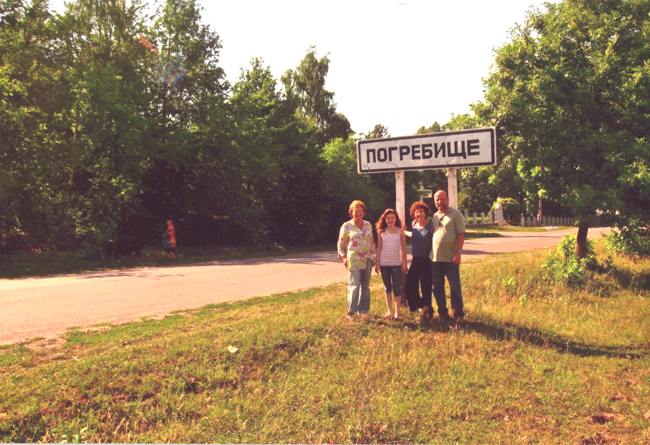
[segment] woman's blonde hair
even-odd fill
[[[367,211],[365,205],[362,201],[358,200],[354,200],[350,205],[349,210],[349,216],[352,217],[355,209],[356,207],[360,207],[363,209],[364,215],[365,215]]]

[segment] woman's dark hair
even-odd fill
[[[381,216],[376,224],[376,228],[379,233],[383,232],[387,227],[386,217],[390,214],[394,214],[396,218],[395,226],[401,228],[402,224],[399,216],[394,209],[387,209]]]
[[[412,218],[415,219],[415,211],[419,209],[423,210],[425,213],[425,218],[429,216],[431,210],[427,204],[423,202],[416,202],[414,203],[413,203],[410,209],[409,213]]]

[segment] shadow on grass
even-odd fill
[[[435,333],[448,333],[457,328],[455,322],[451,321],[447,322],[441,321],[437,318],[427,322],[422,322],[412,321],[403,316],[396,325],[396,321],[390,319],[380,318],[371,321],[375,324],[390,328],[392,327],[401,329],[406,328],[411,331],[415,331]],[[403,309],[405,314],[409,309]]]
[[[480,321],[466,321],[459,329],[477,333],[495,340],[517,340],[530,345],[545,348],[550,348],[562,353],[566,353],[582,357],[606,357],[630,359],[641,359],[647,356],[648,345],[638,345],[634,348],[630,347],[591,345],[572,341],[562,337],[548,335],[536,329],[495,321],[486,322]]]
[[[635,273],[629,270],[622,269],[617,267],[614,267],[611,273],[614,279],[620,287],[627,289],[628,288],[635,288],[643,290],[650,290],[650,273]]]
[[[406,327],[412,330],[418,330],[422,332],[441,333],[450,333],[462,331],[480,334],[493,340],[516,340],[534,346],[553,349],[559,352],[582,357],[606,357],[628,359],[642,359],[646,357],[650,345],[639,344],[635,348],[627,347],[605,346],[592,345],[575,342],[556,336],[550,336],[538,330],[519,326],[513,324],[494,321],[478,321],[466,320],[458,325],[454,320],[444,321],[437,318],[429,322],[421,323],[403,320],[400,328]],[[389,320],[379,319],[374,323],[387,327],[399,327]]]

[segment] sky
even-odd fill
[[[345,114],[356,133],[369,133],[377,123],[384,125],[391,136],[413,135],[422,126],[430,126],[435,122],[444,125],[455,115],[470,113],[470,105],[483,99],[483,79],[487,76],[494,58],[493,51],[508,41],[511,27],[524,23],[527,12],[534,6],[543,7],[540,0],[330,0],[318,2],[306,0],[198,0],[204,9],[202,13],[203,22],[219,35],[223,46],[219,61],[231,83],[236,83],[242,69],[249,69],[251,59],[260,58],[278,81],[287,70],[296,68],[311,46],[315,46],[318,58],[328,55],[330,65],[325,88],[333,93],[338,112]],[[52,10],[62,13],[64,0],[51,0]]]

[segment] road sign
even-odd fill
[[[408,136],[363,140],[357,141],[358,173],[376,173],[405,170],[418,170],[458,168],[486,166],[492,166],[497,164],[496,143],[496,131],[494,127]]]

